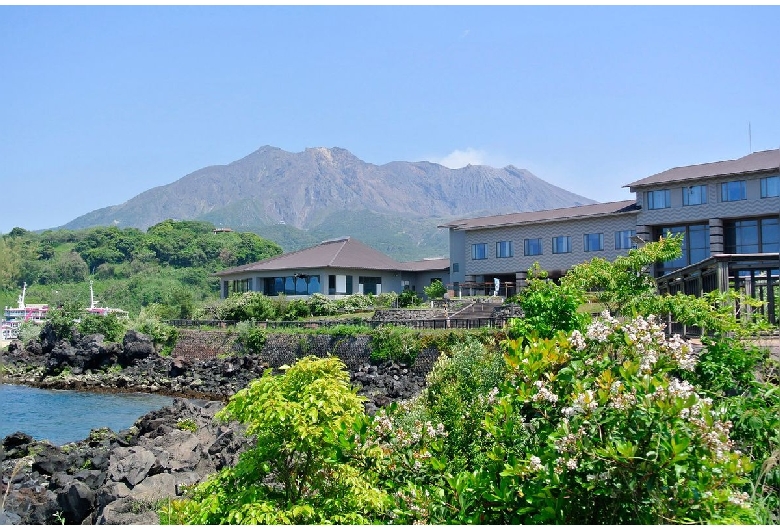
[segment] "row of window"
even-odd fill
[[[720,184],[720,202],[729,202],[746,200],[746,180],[725,182]],[[708,195],[708,185],[702,184],[682,188],[682,206],[688,206],[706,204]],[[671,208],[671,189],[648,191],[646,195],[646,203],[649,210]],[[760,198],[780,197],[780,175],[760,178]]]
[[[762,218],[728,222],[724,227],[724,251],[728,254],[743,254],[780,252],[780,220],[776,217]],[[698,224],[660,227],[654,234],[656,238],[668,233],[683,234],[682,256],[674,260],[664,263],[657,272],[660,275],[703,260],[710,256],[710,236],[708,224]]]
[[[590,233],[583,236],[583,247],[585,252],[604,251],[604,233]],[[558,236],[551,239],[551,250],[552,254],[572,253],[571,236]],[[629,249],[633,247],[631,239],[635,234],[634,230],[615,231],[615,250]],[[523,256],[535,256],[543,254],[542,238],[530,238],[523,241]],[[495,254],[497,258],[510,258],[514,256],[513,241],[497,241]],[[472,245],[472,260],[482,260],[488,258],[488,252],[487,243],[477,243]]]

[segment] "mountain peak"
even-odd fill
[[[376,217],[380,225],[375,230],[384,237],[402,237],[415,222],[558,208],[595,202],[543,181],[526,170],[510,166],[501,169],[483,165],[470,165],[454,170],[431,162],[392,162],[379,166],[365,162],[344,148],[311,147],[295,154],[272,146],[263,146],[247,156],[227,165],[210,166],[189,174],[169,184],[151,189],[117,206],[106,207],[81,216],[63,227],[72,229],[112,225],[145,229],[168,218],[185,220],[200,219],[237,228],[286,225],[298,229],[336,235],[345,234],[344,227],[336,228],[332,225],[347,219]],[[390,219],[402,220],[398,234],[387,234]]]

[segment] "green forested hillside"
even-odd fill
[[[73,302],[85,308],[89,303],[89,280],[94,280],[95,295],[102,305],[122,308],[133,313],[152,303],[164,305],[169,318],[188,316],[199,302],[218,298],[218,280],[212,273],[225,268],[257,261],[283,253],[280,245],[248,232],[214,232],[214,226],[209,222],[167,220],[151,227],[145,232],[133,228],[101,227],[79,230],[50,230],[38,234],[18,227],[0,238],[0,302],[5,306],[14,306],[23,284],[28,283],[26,303],[48,303],[53,306]]]

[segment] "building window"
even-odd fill
[[[771,177],[760,178],[761,198],[777,197],[780,196],[780,176],[771,176]]]
[[[615,250],[621,250],[634,248],[634,244],[630,239],[635,236],[635,230],[624,230],[615,232]]]
[[[583,239],[584,252],[603,251],[603,233],[593,233],[589,234],[585,234]]]
[[[513,257],[513,246],[511,241],[500,241],[496,243],[496,258],[508,258]]]
[[[247,278],[249,279],[232,280],[230,289],[230,293],[242,293],[247,292],[251,290],[251,278]]]
[[[780,231],[778,218],[757,219],[736,221],[725,226],[724,232],[726,253],[735,254],[764,253],[769,252],[778,252],[780,247]]]
[[[541,238],[536,238],[534,239],[524,239],[524,255],[527,256],[542,255],[542,242]]]
[[[686,225],[666,227],[662,227],[656,235],[666,237],[668,233],[675,234],[683,234],[682,251],[682,256],[676,259],[663,263],[658,270],[662,275],[672,271],[703,260],[710,256],[709,235],[709,224],[703,224],[701,225]]]
[[[570,236],[559,236],[552,239],[552,253],[555,254],[570,253],[571,249]]]
[[[742,200],[746,200],[746,181],[743,180],[737,181],[726,182],[721,184],[721,202],[729,202]]]
[[[349,295],[353,294],[352,283],[352,275],[329,275],[328,282],[328,295]]]
[[[452,272],[455,273],[459,272],[459,263],[456,262],[452,264]]]
[[[682,189],[682,198],[683,206],[688,206],[706,204],[707,202],[707,185],[694,185],[696,186],[684,187]]]
[[[286,295],[309,295],[320,292],[320,277],[316,275],[297,274],[292,276],[282,277],[264,278],[264,292],[267,296]],[[329,278],[329,285],[333,277]]]
[[[381,282],[381,277],[367,277],[359,276],[359,294],[369,295],[368,294],[378,295],[382,293]]]
[[[487,259],[487,247],[486,243],[481,243],[477,244],[472,244],[472,260],[478,260]]]
[[[663,209],[671,207],[671,197],[670,190],[665,190],[647,191],[647,205],[649,210]]]

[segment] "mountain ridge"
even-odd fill
[[[452,170],[436,163],[395,161],[377,165],[362,160],[346,149],[317,147],[294,153],[266,145],[229,164],[208,166],[190,173],[169,184],[151,188],[120,204],[93,210],[65,224],[60,228],[75,229],[109,225],[145,229],[166,219],[205,220],[235,229],[250,229],[262,235],[262,228],[282,224],[305,232],[332,237],[346,235],[329,228],[340,216],[354,218],[349,213],[366,211],[372,214],[367,217],[373,225],[362,227],[358,219],[351,220],[367,245],[390,219],[400,218],[409,222],[409,247],[420,245],[421,239],[443,239],[441,235],[429,233],[440,222],[455,218],[546,209],[596,203],[540,179],[527,170],[510,165],[500,169],[478,164]]]

